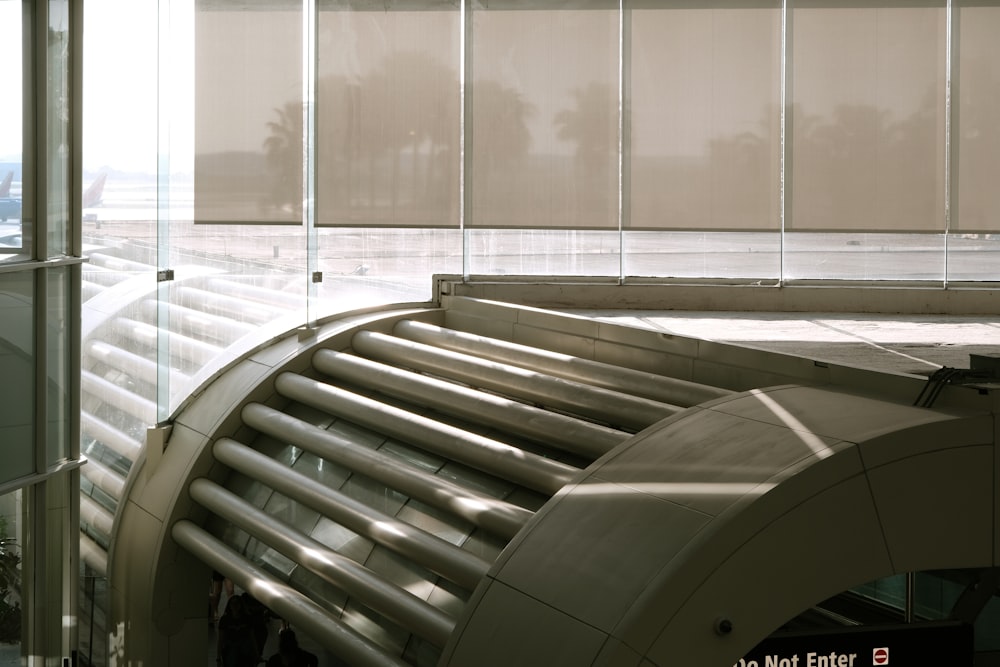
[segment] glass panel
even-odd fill
[[[860,6],[831,8],[827,2],[798,1],[790,12],[789,98],[791,103],[789,188],[791,203],[785,228],[794,230],[879,232],[884,231],[944,231],[946,13],[943,2],[912,2],[883,8]]]
[[[629,206],[628,229],[733,229],[776,230],[780,228],[781,104],[781,2],[758,2],[747,8],[705,8],[694,3],[668,1],[653,9],[630,9],[631,48],[629,172]]]
[[[363,564],[374,546],[373,542],[366,538],[361,536],[347,528],[322,516],[310,536],[317,541],[344,556]]]
[[[84,53],[83,139],[82,210],[84,239],[89,254],[99,248],[110,249],[120,240],[131,239],[140,244],[155,241],[157,154],[156,4],[118,0],[90,0],[86,3]],[[130,30],[121,30],[120,25],[128,25]]]
[[[329,0],[319,3],[318,78],[316,132],[316,224],[321,225],[356,226],[368,224],[386,226],[457,227],[459,218],[460,112],[460,14],[455,4],[400,0],[374,3],[362,0]]]
[[[33,312],[35,279],[33,271],[0,274],[0,375],[4,380],[0,385],[0,457],[3,461],[0,471],[0,483],[10,481],[35,472],[33,415],[35,410],[35,379],[34,316]]]
[[[47,465],[50,466],[69,457],[70,453],[69,433],[70,419],[72,413],[71,390],[70,348],[72,339],[76,332],[70,321],[70,269],[66,267],[50,269],[47,276],[47,367],[48,372],[46,409],[47,413]]]
[[[325,276],[317,291],[319,315],[385,304],[426,301],[432,298],[433,283],[430,277],[437,273],[459,274],[462,270],[462,233],[457,229],[404,229],[340,228],[319,230],[319,268]]]
[[[400,510],[396,518],[406,522],[432,535],[456,545],[460,545],[467,539],[473,528],[469,523],[446,512],[412,499]]]
[[[466,148],[471,167],[470,217],[464,222],[471,227],[586,228],[618,229],[619,27],[618,3],[596,0],[587,3],[550,1],[529,4],[509,2],[475,4],[472,14],[471,61],[471,144]]]
[[[303,64],[302,3],[296,0],[270,0],[252,3],[230,3],[223,0],[197,0],[195,16],[195,219],[200,222],[255,223],[302,223],[302,178]]]
[[[466,232],[466,248],[470,274],[481,274],[603,276],[617,276],[620,271],[620,235],[617,231],[494,229],[473,229]]]
[[[1000,251],[1000,233],[961,233],[949,235],[947,243],[947,269],[949,281],[1000,281],[1000,265],[996,260]]]
[[[1000,125],[996,122],[1000,109],[1000,40],[995,39],[1000,27],[1000,7],[977,3],[958,2],[954,24],[956,52],[952,77],[953,95],[951,139],[954,151],[952,165],[953,185],[951,208],[951,230],[959,233],[948,240],[948,279],[954,281],[1000,281],[1000,268],[994,260],[1000,241],[1000,193],[995,185],[995,176],[1000,170]]]
[[[22,601],[28,592],[24,588],[25,583],[22,575],[25,516],[22,504],[22,492],[18,490],[0,497],[0,665],[22,665],[27,658],[22,656],[23,627]]]
[[[52,257],[70,253],[69,241],[70,207],[69,195],[71,191],[69,178],[71,149],[69,123],[71,116],[69,53],[69,0],[49,0],[48,61],[46,70],[48,87],[46,116],[48,135],[48,179],[46,196],[47,224],[47,256]]]
[[[263,509],[267,515],[307,535],[313,531],[319,519],[319,513],[308,507],[279,493],[274,493]]]
[[[23,130],[22,119],[23,107],[22,52],[25,47],[22,41],[22,2],[15,0],[0,0],[0,60],[4,65],[4,102],[0,106],[0,261],[12,258],[20,253],[23,246],[22,227],[22,150]]]
[[[781,240],[778,232],[683,232],[626,231],[624,237],[625,275],[630,276],[653,276],[675,278],[711,278],[734,279],[739,278],[778,279],[781,267]]]
[[[995,121],[1000,115],[1000,42],[1000,6],[981,6],[982,2],[969,7],[959,1],[955,24],[957,52],[953,77],[952,140],[957,147],[957,164],[953,164],[954,174],[957,178],[957,193],[952,202],[952,229],[965,232],[1000,232],[1000,191],[996,186],[996,174],[1000,172],[1000,125]]]
[[[944,278],[945,238],[943,234],[839,233],[790,233],[785,234],[785,279],[850,280],[907,280],[940,281]]]
[[[339,489],[351,474],[348,469],[329,462],[308,452],[304,452],[292,466],[294,471],[318,482],[331,489]]]

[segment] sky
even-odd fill
[[[157,0],[87,0],[84,33],[84,92],[83,107],[84,141],[83,159],[85,172],[107,167],[122,171],[157,172],[159,80],[157,51],[159,47]],[[169,3],[171,15],[168,22],[171,42],[176,45],[164,62],[170,67],[164,67],[164,98],[170,111],[164,138],[177,148],[175,159],[177,170],[190,171],[192,130],[191,37],[194,0],[173,0]],[[0,69],[3,73],[4,98],[0,104],[0,161],[21,155],[22,107],[21,0],[0,0]]]
[[[18,156],[21,152],[21,100],[19,92],[21,88],[21,60],[20,45],[21,17],[21,0],[0,0],[0,69],[3,73],[5,94],[0,106],[0,160]],[[9,95],[13,91],[17,97]]]

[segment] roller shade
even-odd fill
[[[316,134],[316,222],[321,226],[458,227],[460,206],[461,89],[459,80],[461,24],[459,7],[447,3],[377,2],[321,2],[318,20],[319,33]]]
[[[628,158],[630,168],[626,194],[631,207],[625,228],[635,230],[776,230],[780,228],[781,121],[781,3],[726,3],[725,8],[688,2],[663,2],[655,9],[647,1],[629,11],[631,79],[628,91],[631,129]]]
[[[195,221],[202,223],[265,224],[301,224],[303,192],[302,181],[303,50],[301,1],[230,2],[198,0],[195,16]]]
[[[1000,85],[1000,8],[997,4],[960,2],[957,10],[955,28],[958,36],[953,80],[952,142],[957,145],[958,159],[952,163],[957,190],[953,191],[951,223],[951,231],[1000,233],[1000,190],[996,182],[1000,166]]]
[[[618,229],[619,17],[617,2],[552,2],[518,3],[477,3],[471,15],[470,142],[466,149],[471,165],[467,196],[471,205],[466,227],[490,227]]]
[[[883,7],[832,7],[830,2],[796,2],[789,15],[790,119],[787,193],[791,196],[787,230],[891,232],[944,232],[945,115],[947,18],[944,3],[881,3]]]

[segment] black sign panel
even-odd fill
[[[953,667],[972,667],[974,651],[972,626],[963,624],[920,623],[907,625],[879,626],[867,626],[814,634],[794,634],[773,636],[765,640],[733,667],[926,667],[930,665]]]

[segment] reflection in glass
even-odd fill
[[[69,27],[69,0],[48,0],[49,27],[48,31],[47,90],[46,101],[49,107],[46,111],[48,152],[46,163],[48,167],[48,180],[44,194],[47,217],[47,244],[46,253],[48,257],[71,254],[69,229],[70,223],[70,124],[71,112],[69,54],[70,44]]]
[[[70,321],[71,296],[70,269],[65,266],[49,270],[47,277],[47,342],[46,361],[48,373],[47,386],[48,396],[46,404],[47,413],[47,465],[50,466],[69,457],[71,449],[68,428],[70,422],[71,392],[70,346],[75,330]]]
[[[24,243],[22,226],[23,204],[22,138],[23,131],[22,114],[22,71],[22,3],[14,0],[0,0],[0,61],[3,65],[4,79],[4,91],[3,102],[0,106],[0,261],[11,258],[19,254]]]
[[[24,554],[21,547],[24,543],[23,521],[22,492],[19,490],[0,496],[0,665],[17,665],[24,664],[21,650],[23,623],[22,601],[25,593],[22,574]]]
[[[33,415],[34,411],[35,361],[33,314],[35,279],[35,271],[0,273],[0,375],[4,380],[0,385],[0,460],[4,461],[0,469],[0,482],[8,482],[35,472]]]

